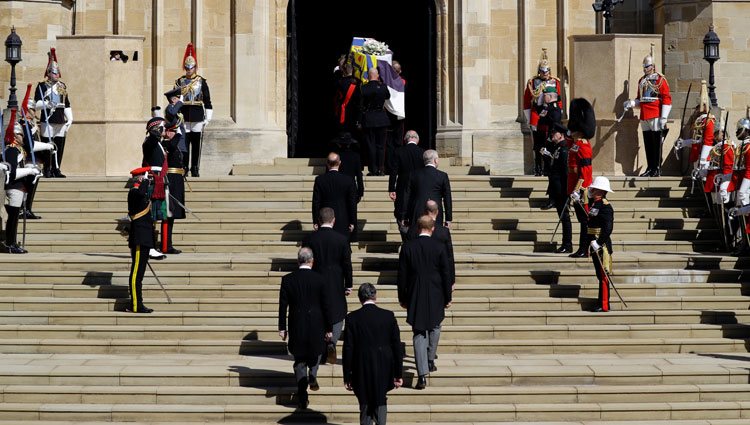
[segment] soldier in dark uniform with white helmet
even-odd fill
[[[187,154],[183,159],[184,167],[188,168],[189,163],[191,177],[199,177],[200,160],[202,145],[202,133],[212,118],[213,112],[208,84],[205,78],[197,74],[197,56],[193,44],[189,43],[186,49],[183,61],[184,75],[176,80],[175,87],[180,89],[183,103],[182,111],[184,118],[184,125],[186,133],[186,140]]]

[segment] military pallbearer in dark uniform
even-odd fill
[[[554,204],[562,229],[562,242],[556,253],[572,253],[572,229],[569,211],[568,170],[569,165],[568,160],[568,148],[565,136],[567,129],[560,124],[554,124],[550,131],[550,139],[552,143],[551,151],[547,152],[550,158],[549,165],[549,180],[548,193]]]
[[[149,192],[150,184],[148,173],[152,172],[151,167],[143,167],[131,171],[131,175],[136,179],[128,194],[128,215],[130,219],[130,225],[128,243],[131,253],[131,267],[128,284],[130,299],[126,309],[135,313],[150,313],[154,311],[143,304],[142,291],[142,282],[149,259],[149,250],[153,248],[153,219],[151,213],[151,204]]]
[[[603,176],[598,176],[589,187],[590,195],[588,214],[588,220],[587,241],[589,245],[594,266],[599,283],[598,303],[594,311],[605,312],[610,311],[609,296],[609,280],[608,276],[612,268],[612,262],[611,255],[612,251],[611,234],[613,230],[614,214],[612,206],[606,198],[607,192],[612,192],[609,180]]]
[[[59,80],[61,76],[55,49],[51,47],[46,72],[46,79],[38,84],[35,90],[34,99],[36,103],[36,109],[41,111],[41,132],[43,140],[48,143],[54,143],[57,151],[57,168],[51,171],[51,177],[64,177],[59,168],[62,163],[67,133],[73,122],[73,113],[66,84]]]
[[[175,81],[175,88],[180,88],[181,92],[183,105],[182,110],[185,122],[187,154],[183,163],[185,168],[190,167],[191,176],[199,177],[200,160],[202,147],[202,134],[205,128],[211,120],[213,114],[209,88],[205,78],[197,74],[197,56],[193,44],[189,43],[186,48],[183,63],[185,74]]]
[[[167,219],[162,221],[162,236],[161,251],[165,254],[180,254],[181,250],[174,248],[172,238],[175,220],[185,219],[185,170],[183,166],[183,154],[180,147],[184,135],[178,131],[183,122],[183,118],[180,112],[182,102],[168,105],[165,109],[166,126],[162,140],[162,145],[167,154],[167,161],[168,205]]]

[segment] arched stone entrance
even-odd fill
[[[402,75],[407,81],[406,106],[407,110],[406,127],[417,129],[425,146],[434,147],[438,123],[439,51],[439,20],[443,11],[434,0],[384,0],[375,9],[364,2],[332,0],[327,3],[326,14],[323,18],[317,18],[320,14],[319,3],[301,0],[289,0],[287,7],[287,131],[290,138],[290,156],[305,157],[324,156],[328,140],[333,137],[333,71],[338,55],[347,53],[353,36],[372,37],[387,43],[394,52],[394,59],[400,61],[404,70]]]

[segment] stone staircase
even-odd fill
[[[630,308],[612,296],[613,311],[605,314],[583,311],[595,302],[598,286],[589,260],[556,255],[550,240],[557,221],[554,211],[542,211],[546,181],[540,178],[491,176],[473,167],[449,166],[455,206],[453,236],[456,254],[457,292],[444,322],[437,366],[426,391],[413,391],[414,371],[410,331],[396,300],[395,277],[399,237],[383,177],[368,177],[359,215],[360,242],[353,246],[354,283],[377,282],[380,305],[396,312],[407,348],[405,387],[389,394],[390,423],[470,424],[503,422],[554,425],[592,424],[733,425],[750,423],[750,385],[748,260],[718,253],[720,237],[712,220],[701,217],[703,199],[691,196],[689,182],[678,178],[642,179],[614,178],[611,199],[616,211],[614,282]],[[231,177],[191,179],[186,203],[198,215],[178,223],[173,239],[183,254],[151,262],[174,302],[168,303],[152,274],[147,272],[143,296],[153,315],[123,313],[130,261],[125,240],[114,230],[125,209],[125,178],[69,178],[41,183],[35,209],[44,219],[27,223],[29,255],[0,257],[0,424],[198,423],[255,424],[280,423],[358,423],[357,399],[343,388],[340,365],[320,367],[321,391],[311,393],[310,410],[296,411],[291,361],[275,330],[279,277],[294,268],[298,243],[310,232],[311,187],[320,161],[281,160],[275,167],[235,166]],[[359,307],[354,296],[349,297],[350,309]]]

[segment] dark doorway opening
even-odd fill
[[[327,155],[328,143],[334,136],[333,96],[334,92],[333,72],[338,56],[348,53],[353,37],[370,37],[386,43],[393,52],[393,59],[400,62],[403,69],[402,76],[406,81],[406,129],[415,129],[420,135],[420,144],[426,148],[434,148],[436,127],[436,19],[435,0],[381,0],[376,7],[364,2],[330,0],[324,3],[306,0],[290,0],[288,10],[287,131],[289,138],[289,157],[321,157]]]

